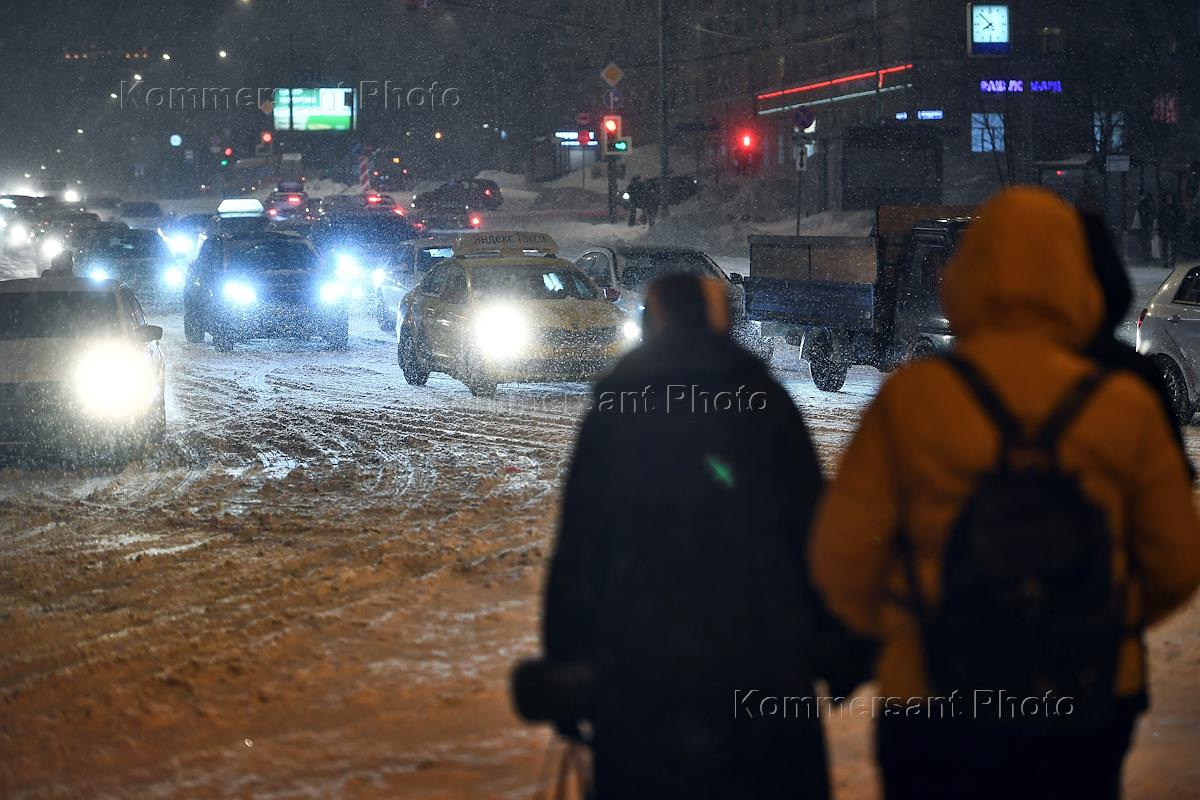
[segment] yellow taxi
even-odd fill
[[[557,257],[558,247],[553,238],[543,233],[498,231],[467,234],[455,239],[452,256],[439,262],[400,303],[397,314],[397,359],[408,384],[425,385],[431,372],[443,372],[463,382],[476,396],[493,396],[499,383],[590,380],[641,338],[640,327],[614,304],[619,296],[615,290],[598,288],[577,266]]]

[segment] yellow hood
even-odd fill
[[[1049,191],[1028,187],[1003,189],[982,208],[979,219],[973,223],[947,268],[941,294],[943,307],[956,335],[964,339],[988,332],[1036,333],[1074,350],[1091,340],[1099,328],[1103,298],[1092,267],[1081,218],[1074,208]]]

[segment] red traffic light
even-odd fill
[[[232,147],[226,147],[223,152],[226,157],[228,157],[232,156],[234,151]]]
[[[267,144],[271,143],[273,139],[273,134],[269,131],[264,131],[261,135],[261,139],[262,143]]]
[[[741,148],[745,150],[749,150],[753,148],[755,143],[754,137],[750,132],[745,132],[740,135],[738,142]]]
[[[618,130],[618,125],[615,119],[609,118],[604,120],[604,126],[605,130],[609,133],[614,133]]]

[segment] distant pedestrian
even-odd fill
[[[1156,216],[1153,196],[1143,188],[1139,193],[1135,206],[1137,221],[1135,227],[1137,231],[1140,251],[1139,255],[1141,260],[1148,261],[1152,256],[1151,245],[1155,229]]]
[[[554,664],[590,664],[596,675],[589,716],[598,798],[756,798],[827,798],[829,792],[819,715],[799,699],[814,697],[813,608],[805,577],[806,533],[822,483],[821,470],[800,412],[762,363],[731,340],[727,292],[717,281],[677,274],[652,283],[645,298],[645,343],[623,358],[594,389],[594,406],[583,422],[566,487],[560,527],[549,569],[544,622],[545,657]],[[796,699],[789,711],[763,714],[761,702],[768,697]]]
[[[626,191],[629,207],[628,226],[633,227],[637,225],[638,221],[638,211],[643,202],[644,188],[644,184],[639,174],[635,175],[630,181],[627,187]]]
[[[1174,268],[1178,255],[1178,247],[1184,224],[1184,209],[1179,203],[1174,193],[1167,193],[1164,197],[1158,211],[1157,227],[1159,236],[1162,261],[1164,267],[1169,269]]]
[[[830,609],[854,629],[883,642],[876,673],[883,702],[877,728],[877,750],[887,799],[1119,797],[1122,767],[1137,717],[1147,704],[1143,631],[1186,603],[1200,581],[1200,522],[1192,505],[1190,475],[1160,399],[1143,379],[1125,370],[1112,370],[1084,352],[1099,332],[1105,311],[1080,216],[1057,196],[1035,188],[1004,190],[984,207],[945,272],[941,301],[958,337],[952,356],[914,362],[890,376],[867,411],[817,516],[810,553],[814,578]]]
[[[643,193],[645,207],[648,227],[653,227],[656,223],[657,218],[662,200],[662,195],[661,190],[662,184],[661,180],[653,180],[646,183]]]

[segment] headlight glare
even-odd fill
[[[233,303],[240,305],[248,305],[254,303],[257,299],[257,295],[255,289],[250,285],[242,281],[228,281],[223,285],[222,293],[225,299]]]
[[[194,239],[184,234],[174,234],[167,239],[168,246],[171,252],[176,255],[188,255],[193,249]]]
[[[346,288],[344,284],[338,281],[330,281],[321,286],[320,291],[320,297],[321,301],[327,304],[333,304],[344,300],[346,296]]]
[[[627,320],[622,327],[622,333],[627,340],[640,340],[642,333],[640,326],[632,320]]]
[[[145,353],[125,342],[111,341],[97,344],[85,350],[76,365],[73,375],[73,382],[76,398],[84,412],[91,416],[110,420],[129,419],[145,412],[154,398],[155,384],[151,367]]]
[[[496,359],[510,358],[519,354],[527,345],[530,333],[528,324],[522,314],[516,309],[506,306],[497,306],[481,310],[475,320],[474,331],[477,345],[485,357]]]
[[[335,273],[339,278],[346,279],[354,279],[359,277],[363,271],[357,259],[352,255],[347,253],[343,253],[336,256],[335,263],[336,264]]]
[[[184,271],[180,266],[172,265],[167,268],[163,275],[164,282],[169,286],[175,288],[182,286],[185,276]]]
[[[63,244],[61,240],[52,237],[47,239],[42,243],[41,250],[42,255],[46,258],[53,258],[63,251]]]
[[[110,279],[111,275],[106,269],[100,267],[96,267],[89,270],[88,275],[89,278],[94,281],[102,281]]]
[[[382,286],[386,278],[386,272],[382,269],[375,269],[372,274],[372,283],[377,288]]]

